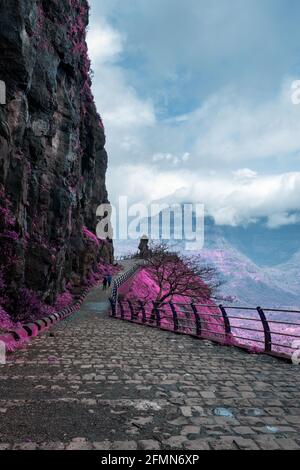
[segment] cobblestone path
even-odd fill
[[[19,351],[10,357],[7,366],[0,366],[0,449],[122,449],[180,449],[195,450],[210,449],[300,449],[300,383],[299,368],[269,357],[250,355],[239,350],[214,345],[208,342],[123,322],[109,318],[107,298],[99,288],[91,293],[80,311],[69,320],[56,326],[51,332],[34,340],[29,348]]]

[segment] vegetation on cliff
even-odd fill
[[[56,306],[58,301],[71,301],[72,294],[88,282],[93,273],[98,273],[101,265],[113,262],[113,246],[108,240],[99,241],[92,236],[96,225],[96,206],[107,201],[105,178],[107,163],[104,128],[96,108],[91,90],[90,66],[86,41],[89,8],[86,0],[11,0],[0,4],[0,79],[5,82],[7,91],[6,105],[0,105],[0,300],[1,308],[15,320],[32,318]]]

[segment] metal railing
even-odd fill
[[[290,359],[294,353],[300,350],[300,311],[296,310],[274,309],[257,307],[257,308],[208,304],[190,303],[168,303],[158,304],[154,302],[144,302],[138,299],[131,300],[121,299],[116,296],[111,302],[111,316],[119,319],[167,330],[180,334],[185,334],[204,339],[208,339],[222,344],[240,347],[255,353],[264,353]]]
[[[112,287],[112,292],[109,300],[114,311],[117,311],[119,289],[119,288],[129,280],[141,267],[143,265],[143,261],[138,261],[140,262],[137,262],[129,269],[114,279]]]
[[[125,261],[133,259],[132,260],[139,258],[138,257],[138,255],[136,254],[131,254],[127,255],[114,257],[114,260],[117,261]]]

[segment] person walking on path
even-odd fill
[[[107,289],[108,281],[108,280],[106,275],[103,279],[103,290],[106,290]]]
[[[107,278],[108,287],[110,288],[112,283],[112,275],[108,275]]]

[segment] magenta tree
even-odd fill
[[[185,256],[180,253],[171,251],[167,244],[162,243],[152,244],[147,259],[147,270],[159,288],[158,292],[155,299],[155,303],[159,305],[163,303],[173,301],[175,296],[181,296],[189,298],[192,301],[205,303],[213,298],[217,295],[218,289],[222,283],[217,270],[213,267],[203,263],[200,256]],[[150,291],[144,298],[145,303],[150,300]]]

